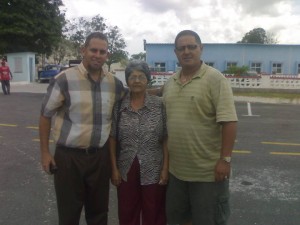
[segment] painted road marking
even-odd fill
[[[249,102],[247,102],[247,108],[248,114],[246,115],[242,115],[245,116],[251,116],[249,117],[254,116],[260,117],[258,116],[260,115],[253,115],[252,112],[251,107],[251,103]]]
[[[275,142],[261,142],[262,144],[273,145],[290,146],[300,146],[300,143],[293,143]],[[271,152],[268,154],[275,155],[283,155],[296,156],[300,156],[300,153],[294,152]],[[252,152],[253,151],[243,150],[233,150],[233,153],[242,154],[251,154]],[[0,126],[12,127],[16,127],[19,125],[13,124],[0,124]],[[32,129],[39,129],[39,127],[35,126],[28,126],[25,128]],[[40,142],[40,139],[33,139],[33,141],[38,142]],[[49,140],[49,143],[53,143],[54,142],[53,140]],[[0,136],[1,139],[3,137],[1,136]],[[237,140],[234,141],[237,142]]]
[[[13,127],[17,127],[17,125],[13,124],[0,124],[0,126]]]
[[[39,127],[33,126],[28,126],[25,128],[34,129],[39,129]]]
[[[270,152],[270,154],[275,155],[285,155],[296,156],[300,156],[300,151],[299,153],[293,152]]]
[[[252,151],[242,150],[233,150],[233,153],[246,154],[250,154],[251,152]]]
[[[40,139],[31,139],[36,142],[40,142]],[[51,143],[55,142],[53,140],[49,140],[50,144]]]
[[[276,142],[260,142],[263,144],[274,145],[289,146],[300,146],[300,143],[290,143]]]

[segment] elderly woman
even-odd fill
[[[113,185],[117,186],[119,218],[120,225],[166,225],[165,210],[165,194],[168,177],[168,156],[167,147],[166,116],[162,101],[159,97],[148,95],[146,91],[147,85],[151,77],[148,65],[142,61],[134,61],[129,63],[125,70],[125,76],[127,84],[129,88],[129,92],[119,104],[115,106],[113,117],[112,128],[110,139],[110,145],[112,169],[112,175],[111,180]],[[120,145],[118,155],[116,148],[117,140]]]

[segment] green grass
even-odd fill
[[[257,97],[272,98],[276,98],[293,99],[300,99],[300,93],[289,93],[271,92],[238,92],[234,92],[234,96],[238,96],[253,97]]]

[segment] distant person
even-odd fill
[[[165,204],[166,185],[168,180],[168,162],[167,141],[166,118],[165,112],[162,101],[158,96],[151,96],[146,93],[147,84],[151,79],[149,67],[144,61],[134,61],[129,63],[125,70],[125,79],[130,91],[121,103],[117,104],[114,109],[110,145],[112,168],[112,183],[117,186],[119,225],[166,225]],[[120,146],[118,150],[116,148],[118,140]]]
[[[13,76],[8,65],[6,65],[6,61],[2,59],[1,63],[0,72],[0,76],[1,84],[4,95],[10,95],[10,80],[13,79]]]
[[[167,200],[166,204],[168,224],[192,225],[226,225],[230,213],[229,206],[229,182],[231,167],[231,157],[236,135],[236,127],[237,117],[231,88],[226,78],[217,70],[207,65],[200,59],[203,48],[200,38],[196,32],[189,30],[183,30],[175,37],[175,53],[182,68],[167,81],[163,89],[163,99],[166,107],[168,136],[169,164],[170,175],[167,191]]]
[[[85,211],[85,218],[88,225],[107,225],[109,194],[109,181],[111,172],[108,142],[111,126],[111,117],[114,104],[117,101],[124,95],[125,90],[121,82],[111,74],[103,70],[103,65],[108,58],[108,39],[103,33],[95,32],[88,35],[82,50],[83,61],[79,65],[63,71],[54,78],[50,83],[45,97],[43,101],[40,119],[41,162],[44,170],[48,173],[54,172],[54,179],[57,201],[59,220],[59,225],[78,225],[83,207]],[[55,119],[53,130],[53,135],[56,145],[54,158],[49,150],[49,141],[52,117],[56,118]]]
[[[6,58],[4,57],[3,56],[2,61],[5,61],[5,66],[9,66],[9,65]]]

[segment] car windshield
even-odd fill
[[[49,70],[58,70],[59,68],[55,66],[51,67],[50,66]]]

